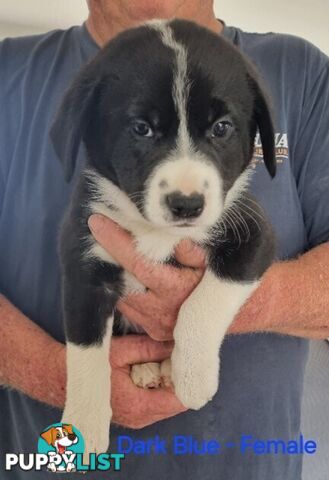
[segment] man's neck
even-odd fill
[[[87,28],[94,41],[101,47],[107,43],[112,38],[122,31],[136,26],[144,22],[153,18],[160,18],[156,14],[148,17],[146,14],[144,18],[134,16],[132,12],[122,11],[114,6],[108,11],[97,6],[90,9],[89,16],[86,23]],[[190,10],[179,9],[163,18],[180,18],[193,21],[218,33],[221,33],[223,29],[223,24],[217,20],[212,9],[206,8],[194,12]],[[116,2],[111,2],[113,6]]]

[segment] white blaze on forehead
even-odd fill
[[[173,31],[167,21],[156,20],[147,23],[153,28],[159,32],[163,44],[173,50],[175,54],[176,64],[173,81],[173,98],[179,122],[177,145],[177,149],[180,154],[188,154],[193,150],[192,143],[188,130],[187,121],[187,103],[190,87],[187,70],[187,51],[184,45],[176,41],[173,35]]]

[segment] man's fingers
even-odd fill
[[[121,306],[123,303],[130,306],[139,312],[143,313],[145,309],[145,305],[152,306],[158,313],[160,308],[159,304],[161,303],[158,298],[152,290],[148,290],[147,292],[143,293],[132,293],[127,295],[123,299],[118,301],[117,306],[120,310]]]
[[[88,224],[91,231],[94,237],[97,241],[123,268],[131,273],[145,286],[151,289],[157,288],[158,284],[163,278],[165,266],[161,265],[157,265],[149,262],[136,252],[136,248],[130,234],[121,228],[114,222],[107,217],[99,214],[94,214],[89,217]]]
[[[136,309],[131,305],[122,300],[119,300],[116,305],[116,309],[126,318],[127,318],[131,323],[136,324],[141,327],[146,331],[148,326],[144,320],[149,318],[148,317],[143,315],[143,314],[140,310]]]
[[[193,268],[197,268],[204,269],[205,267],[205,254],[203,250],[199,246],[195,245],[192,241],[188,240],[182,240],[178,245],[175,250],[175,257],[178,262],[184,266]]]
[[[122,398],[117,394],[118,390],[114,385],[111,392],[112,398],[112,405],[120,405],[120,409],[114,408],[112,421],[133,429],[140,429],[159,421],[174,416],[187,410],[176,397],[174,393],[164,388],[154,389],[143,389],[136,386],[131,380],[125,383],[125,396],[126,402],[122,403]],[[127,373],[123,373],[124,378],[119,381],[125,381]]]
[[[187,409],[179,400],[173,392],[160,388],[158,389],[144,390],[145,397],[148,401],[147,402],[149,413],[155,416],[157,416],[161,419],[164,418],[165,413],[165,418],[176,415],[183,412],[187,410]]]
[[[146,335],[127,335],[122,337],[113,337],[112,339],[110,353],[111,363],[119,367],[123,367],[128,365],[151,362],[160,362],[165,359],[170,357],[173,347],[173,342],[158,342],[151,339]]]
[[[121,300],[118,302],[117,307],[121,314],[125,316],[129,320],[133,323],[136,323],[142,327],[148,335],[152,339],[158,342],[169,341],[173,339],[174,322],[172,322],[172,326],[168,323],[167,325],[163,325],[163,323],[159,323],[154,320],[158,317],[155,314],[153,317],[145,316],[142,312],[137,310],[132,306]]]

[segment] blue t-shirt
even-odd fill
[[[58,229],[73,186],[65,182],[62,167],[56,157],[49,139],[49,129],[63,93],[80,67],[96,54],[99,49],[83,26],[38,36],[8,39],[0,43],[0,291],[23,312],[57,340],[64,341],[60,299],[60,277],[57,250]],[[147,478],[203,480],[225,479],[244,480],[297,480],[301,478],[301,455],[257,455],[249,450],[243,455],[238,447],[241,435],[252,435],[254,439],[298,439],[300,432],[300,409],[304,370],[308,347],[307,341],[295,337],[270,334],[228,336],[221,351],[221,374],[220,389],[211,403],[198,412],[190,411],[138,431],[113,426],[111,434],[111,450],[116,451],[118,435],[128,435],[137,440],[144,440],[158,435],[167,442],[168,454],[154,453],[144,456],[129,454],[124,461],[122,473],[92,474],[92,479],[117,478],[143,480]],[[262,162],[260,146],[256,140],[254,170],[251,188],[265,209],[276,232],[280,259],[291,258],[329,239],[329,62],[326,56],[306,41],[287,35],[245,33],[236,28],[225,27],[223,34],[240,48],[255,62],[269,86],[276,115],[276,143],[278,166],[276,178],[271,182]],[[20,393],[3,388],[0,392],[0,471],[3,467],[5,452],[35,452],[39,434],[49,425],[60,420],[60,411],[44,405]],[[171,445],[177,435],[191,436],[199,442],[214,439],[221,443],[220,453],[213,455],[173,455]],[[45,473],[21,472],[0,472],[1,478],[29,479],[44,478]],[[81,150],[75,173],[75,179],[83,162],[83,154]]]

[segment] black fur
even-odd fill
[[[160,39],[158,32],[148,27],[140,27],[122,33],[108,44],[79,74],[67,94],[51,133],[56,150],[63,163],[67,180],[71,179],[80,142],[84,143],[87,153],[87,165],[108,179],[129,195],[142,191],[152,170],[174,147],[178,126],[178,120],[172,95],[174,54]],[[224,181],[225,195],[251,161],[256,132],[259,128],[264,152],[264,162],[271,176],[275,175],[274,133],[268,101],[254,69],[238,50],[218,35],[185,21],[173,21],[171,25],[176,39],[186,45],[188,52],[188,72],[191,82],[188,110],[188,127],[195,145],[218,169]],[[63,267],[64,306],[66,333],[68,340],[77,344],[92,344],[102,340],[107,317],[114,311],[116,302],[123,289],[122,268],[99,260],[86,258],[85,253],[91,237],[87,222],[90,212],[87,202],[93,191],[92,180],[82,173],[62,230],[60,250]],[[219,276],[238,281],[249,281],[258,279],[270,264],[274,253],[273,234],[261,210],[246,193],[235,206],[244,221],[235,226],[224,216],[213,229],[204,247],[208,251],[209,267]],[[229,115],[234,124],[234,129],[225,141],[210,139],[210,128],[217,117]],[[137,117],[145,119],[155,127],[155,135],[150,141],[133,135],[130,123]],[[144,215],[143,198],[135,204]],[[115,332],[121,332],[120,319],[116,320]],[[258,212],[252,215],[250,209]]]

